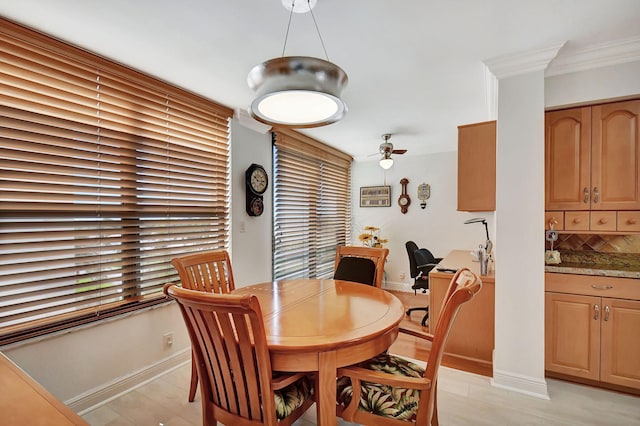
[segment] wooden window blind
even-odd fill
[[[279,130],[273,133],[274,143],[274,236],[273,273],[274,279],[315,278],[327,278],[333,275],[336,246],[346,244],[350,239],[350,229],[351,209],[350,198],[351,176],[350,172],[352,158],[344,153],[291,130]]]
[[[0,331],[0,344],[80,324],[163,301],[162,285],[179,279],[169,260],[180,253],[229,247],[229,122],[232,110],[97,56],[0,19]]]

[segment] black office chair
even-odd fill
[[[414,281],[412,288],[416,295],[419,288],[424,294],[429,288],[429,272],[443,259],[434,257],[432,253],[427,248],[419,248],[414,241],[407,241],[405,245],[409,259],[410,269],[410,274]],[[413,311],[426,311],[421,323],[425,327],[429,316],[429,307],[415,307],[407,310],[405,314],[409,316]]]

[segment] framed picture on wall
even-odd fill
[[[360,207],[390,207],[391,203],[391,186],[373,186],[369,187],[360,187]]]

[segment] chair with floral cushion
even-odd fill
[[[272,371],[261,309],[257,296],[251,295],[217,294],[185,289],[173,284],[169,284],[164,287],[165,294],[175,299],[178,303],[190,337],[199,377],[202,403],[203,425],[215,425],[219,422],[226,425],[253,426],[257,425],[288,426],[300,417],[314,402],[314,388],[313,379],[304,373],[276,373]]]
[[[233,275],[229,253],[225,250],[216,250],[212,251],[198,252],[173,258],[171,262],[179,274],[181,283],[183,288],[208,292],[213,293],[231,293],[235,288]],[[195,397],[198,380],[197,371],[192,356],[192,370],[190,386],[188,398],[189,402],[193,402]]]
[[[388,248],[376,248],[361,246],[338,246],[336,250],[336,256],[334,268],[334,279],[339,279],[373,285],[381,289],[384,273],[384,265],[389,252]],[[369,266],[372,262],[373,267]],[[369,275],[373,272],[373,276]]]
[[[433,335],[427,333],[401,328],[402,332],[431,341],[431,351],[425,368],[407,360],[387,353],[380,354],[373,358],[358,364],[338,369],[337,408],[337,415],[348,421],[369,425],[433,425],[438,425],[437,404],[437,383],[438,373],[446,341],[456,315],[463,304],[470,301],[481,290],[482,283],[477,276],[466,268],[462,268],[453,276]]]

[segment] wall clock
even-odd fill
[[[246,200],[246,210],[249,216],[260,216],[264,210],[263,195],[268,187],[268,176],[265,169],[260,165],[256,164],[252,164],[245,172]]]
[[[407,193],[407,185],[409,181],[407,178],[403,178],[400,182],[402,186],[402,193],[399,197],[398,199],[398,203],[401,209],[401,211],[404,215],[408,210],[408,206],[410,205],[411,200],[408,194]]]

